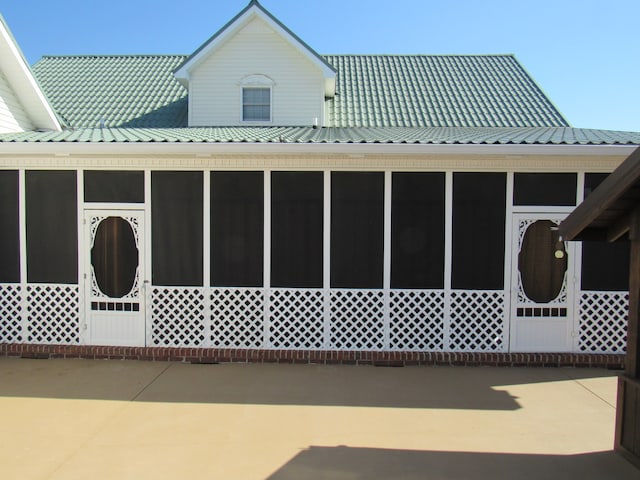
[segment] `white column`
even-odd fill
[[[331,247],[331,172],[325,169],[324,174],[323,219],[323,270],[324,326],[323,347],[328,350],[330,343],[331,302],[330,295],[331,256],[330,258]]]
[[[211,347],[211,320],[210,305],[211,265],[211,213],[210,209],[211,205],[211,172],[206,169],[203,173],[203,285],[202,289],[203,301],[203,313],[205,336],[202,347]]]
[[[86,304],[86,286],[87,282],[85,278],[87,269],[85,265],[87,261],[85,238],[84,198],[84,169],[78,169],[76,173],[77,177],[77,237],[78,271],[78,314],[79,340],[80,344],[85,344],[89,343],[87,316],[87,310],[91,306]]]
[[[144,226],[145,230],[144,241],[144,251],[143,255],[145,259],[144,286],[145,296],[144,294],[145,322],[146,325],[145,330],[146,346],[151,346],[152,338],[152,307],[151,303],[152,291],[152,261],[153,257],[152,244],[152,238],[151,197],[152,199],[151,190],[152,186],[150,170],[145,170],[144,175],[144,190],[145,194],[144,213]]]
[[[27,258],[26,235],[26,206],[25,201],[26,195],[25,191],[26,185],[26,175],[24,169],[19,169],[19,230],[20,252],[20,283],[21,305],[21,330],[20,334],[22,338],[22,343],[27,343],[28,325],[27,279]]]
[[[270,348],[269,336],[270,322],[270,284],[271,262],[271,170],[264,171],[264,220],[263,279],[264,304],[263,317],[263,348]]]
[[[443,336],[444,334],[443,349],[446,351],[450,350],[450,335],[451,301],[452,256],[452,222],[453,200],[453,172],[449,171],[445,173],[445,220],[444,231],[445,235],[444,254],[445,259],[444,268],[444,315]]]
[[[384,349],[389,351],[391,342],[390,336],[391,306],[390,291],[391,285],[391,229],[392,213],[391,209],[392,203],[392,173],[389,171],[384,171],[384,232],[383,255],[383,278],[384,300]]]
[[[582,242],[571,242],[572,246],[568,245],[569,248],[573,247],[573,259],[569,258],[569,263],[568,267],[573,266],[574,277],[573,282],[573,288],[574,296],[572,322],[572,347],[574,352],[579,352],[580,334],[580,300],[582,296],[581,283],[582,251]],[[580,171],[577,175],[576,202],[578,206],[584,199],[585,173]]]
[[[511,321],[515,318],[512,314],[512,300],[515,293],[512,283],[512,276],[513,240],[513,204],[514,176],[514,172],[507,172],[506,183],[505,231],[504,276],[504,314],[503,327],[502,350],[506,352],[510,350],[510,339]]]

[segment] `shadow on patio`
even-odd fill
[[[366,366],[274,365],[221,364],[211,365],[125,361],[49,360],[0,359],[0,397],[18,397],[182,403],[368,407],[497,410],[513,411],[520,408],[517,398],[494,386],[569,379],[557,369],[518,369],[483,367],[420,367],[386,368]]]
[[[371,480],[400,478],[404,480],[467,480],[471,479],[512,480],[542,479],[549,480],[561,479],[602,480],[606,479],[627,480],[638,480],[640,472],[612,451],[573,455],[553,455],[419,451],[363,448],[313,446],[301,452],[271,476],[267,480],[351,480],[364,479]]]

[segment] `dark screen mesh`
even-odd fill
[[[513,201],[514,205],[527,206],[545,205],[554,206],[572,206],[576,204],[577,175],[574,173],[515,173],[514,178],[514,196]]]
[[[559,241],[559,234],[557,228],[557,224],[549,220],[538,220],[527,227],[523,237],[517,263],[523,290],[526,296],[531,300],[537,303],[548,303],[557,298],[561,291],[563,286],[568,263],[564,243]],[[559,250],[564,254],[559,258],[555,255]]]
[[[213,286],[240,286],[255,287],[263,285],[264,205],[264,172],[212,172],[211,177],[211,282]]]
[[[392,244],[391,288],[444,288],[444,257],[445,173],[394,173],[392,177]]]
[[[384,174],[380,172],[332,172],[331,179],[331,288],[382,288],[383,282],[384,203]]]
[[[144,203],[144,172],[140,171],[84,171],[84,202],[133,203]]]
[[[322,172],[273,172],[271,178],[271,285],[277,287],[296,287],[319,288],[323,286],[323,199],[324,181]]]
[[[151,194],[152,198],[152,276],[154,285],[179,286],[201,286],[203,282],[203,172],[182,172],[152,172]]]
[[[622,240],[614,243],[582,241],[582,255],[581,286],[582,290],[609,291],[627,291],[629,287],[629,242]],[[585,178],[585,198],[609,175],[605,173],[586,173]]]
[[[0,283],[20,283],[20,240],[19,217],[19,178],[18,171],[14,170],[0,171]]]
[[[506,194],[506,173],[453,173],[453,248],[452,271],[452,287],[458,289],[504,289],[505,222]]]
[[[96,230],[92,248],[90,253],[91,263],[95,275],[95,279],[100,291],[110,298],[121,298],[134,288],[139,262],[139,253],[136,243],[134,231],[129,223],[121,217],[111,216],[101,221]]]
[[[78,264],[77,180],[75,171],[27,171],[25,175],[27,262],[27,282],[74,284],[78,282],[77,272]]]

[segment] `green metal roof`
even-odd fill
[[[326,57],[338,69],[337,82],[338,97],[329,104],[329,112],[335,126],[381,126],[531,127],[570,126],[522,67],[513,55],[418,55],[406,56],[384,55],[340,55]]]
[[[331,55],[322,57],[337,70],[337,95],[327,101],[330,126],[339,127],[567,127],[568,123],[512,55]],[[173,71],[188,58],[183,55],[119,56],[44,56],[32,69],[54,108],[72,128],[105,126],[171,128],[187,126],[187,90],[173,77]]]
[[[173,71],[186,57],[182,55],[127,55],[123,56],[60,56],[44,57],[33,66],[33,72],[49,99],[52,106],[65,120],[70,127],[97,127],[101,125],[127,127],[187,127],[187,90],[173,77]]]
[[[0,142],[45,142],[98,143],[138,143],[151,142],[174,143],[306,143],[310,144],[339,143],[433,144],[542,145],[640,145],[640,133],[581,129],[566,127],[530,127],[526,128],[494,127],[434,127],[426,128],[404,127],[362,127],[340,128],[284,127],[227,127],[213,128],[194,127],[190,128],[99,128],[72,130],[61,132],[29,132],[0,135]]]

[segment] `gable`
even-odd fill
[[[250,23],[257,18],[270,27],[273,32],[277,34],[322,71],[325,78],[325,95],[331,98],[335,93],[335,70],[326,60],[311,48],[269,12],[256,0],[252,0],[247,7],[231,20],[190,56],[175,70],[176,77],[183,85],[187,86],[191,72],[196,68],[198,64],[211,55],[217,49]]]
[[[305,126],[325,124],[325,98],[335,95],[335,71],[328,63],[283,25],[256,1],[252,1],[247,7],[194,53],[175,72],[175,76],[189,90],[189,126],[238,126],[251,124]],[[256,98],[259,89],[260,106],[252,105],[250,98]],[[260,116],[246,115],[250,110],[255,112],[257,107],[261,112]],[[258,77],[262,79],[259,85],[254,82]]]
[[[324,79],[321,70],[259,17],[255,17],[210,55],[202,60],[190,74],[189,87],[190,104],[189,115],[189,126],[242,125],[246,123],[241,116],[243,88],[254,85],[256,78],[263,78],[262,84],[271,91],[271,124],[298,126],[324,124]]]

